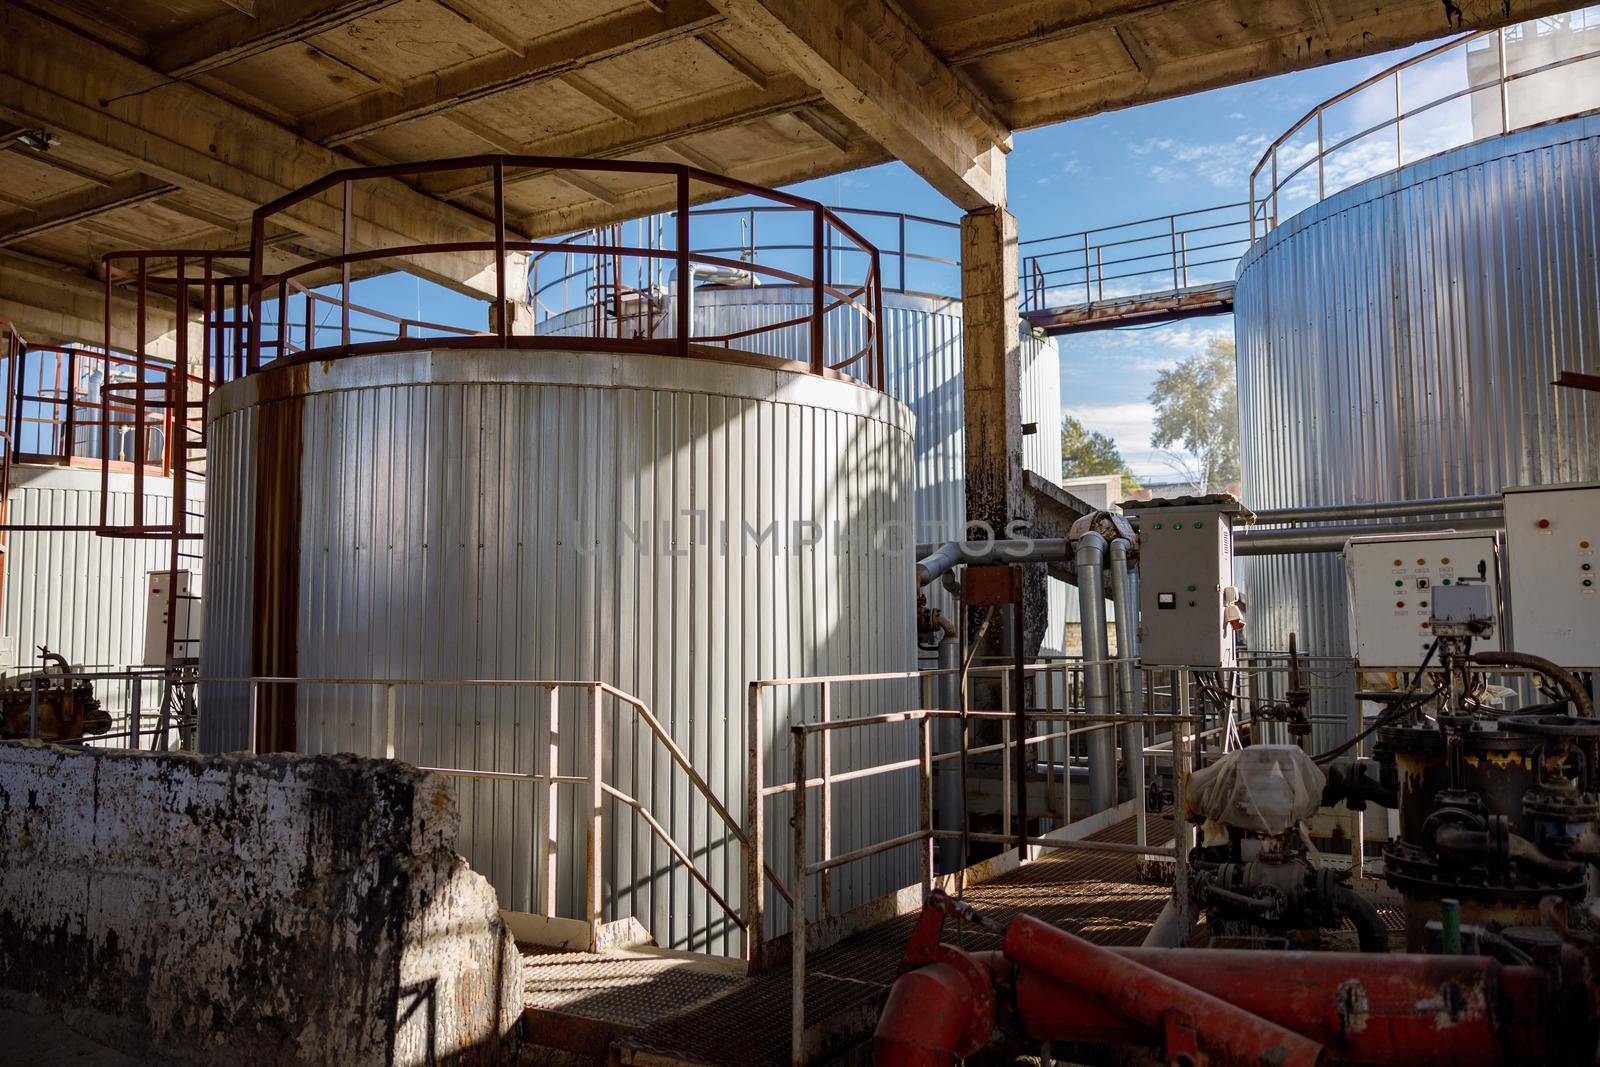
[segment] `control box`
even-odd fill
[[[177,571],[174,595],[169,598],[169,586],[173,585],[173,571],[152,571],[147,576],[147,605],[144,644],[144,665],[168,665],[167,643],[169,610],[174,613],[172,658],[181,662],[198,660],[201,628],[201,603],[194,577],[189,571]]]
[[[1510,648],[1548,658],[1568,668],[1600,669],[1600,556],[1600,485],[1590,484],[1505,489],[1504,499],[1507,559],[1507,597],[1510,616]]]
[[[1235,665],[1234,629],[1228,622],[1224,591],[1233,586],[1233,527],[1243,511],[1238,502],[1226,497],[1223,502],[1151,501],[1124,504],[1124,509],[1139,516],[1140,622],[1141,661],[1148,664],[1213,669]]]
[[[1361,668],[1373,670],[1415,670],[1433,641],[1433,590],[1455,587],[1464,580],[1471,584],[1481,581],[1488,588],[1487,603],[1493,606],[1494,624],[1490,636],[1474,641],[1474,650],[1499,650],[1502,646],[1499,580],[1499,538],[1493,533],[1458,533],[1448,532],[1374,535],[1351,538],[1342,551],[1347,574],[1351,653]]]

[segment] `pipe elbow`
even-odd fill
[[[1356,929],[1360,950],[1365,953],[1386,953],[1389,949],[1389,937],[1387,924],[1373,903],[1350,888],[1342,886],[1334,889],[1331,895],[1331,902],[1335,913],[1349,920]]]
[[[874,1062],[877,1067],[949,1067],[982,1046],[992,1031],[993,1019],[974,1009],[979,1000],[968,978],[948,963],[931,963],[906,972],[899,977],[891,988],[874,1033]]]

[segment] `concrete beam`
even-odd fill
[[[252,0],[253,14],[236,9],[168,39],[152,51],[149,57],[152,67],[174,78],[188,78],[313,35],[323,33],[397,3],[396,0]]]
[[[349,157],[314,144],[250,112],[186,83],[173,81],[126,56],[12,5],[0,7],[0,37],[8,46],[7,62],[0,69],[0,116],[90,145],[157,181],[190,190],[210,209],[245,219],[255,207],[353,162]],[[353,245],[359,248],[486,239],[491,229],[485,220],[395,181],[365,182],[352,202]],[[492,255],[459,254],[431,256],[406,266],[419,274],[475,296],[493,292]],[[336,191],[286,210],[279,220],[317,243],[338,247],[344,211]]]
[[[862,0],[848,5],[829,0],[710,0],[823,95],[835,109],[960,206],[969,210],[1004,204],[1004,153],[1010,149],[1010,131],[984,96],[962,76],[951,69],[923,42],[915,26],[887,0]]]
[[[475,100],[581,70],[592,63],[697,33],[720,23],[723,19],[699,0],[665,0],[654,8],[635,8],[530,42],[521,53],[501,54],[453,67],[405,84],[399,92],[377,91],[310,115],[300,126],[300,133],[321,145],[336,146]]]
[[[105,340],[104,285],[78,269],[12,253],[0,253],[0,306],[22,336],[31,342],[103,344]],[[176,311],[171,301],[152,293],[147,300],[146,352],[154,356],[171,359],[176,353]],[[132,352],[137,346],[137,308],[134,300],[124,292],[113,289],[111,347]],[[191,351],[198,351],[198,330],[191,330]]]
[[[40,203],[29,210],[14,213],[0,219],[0,246],[15,243],[110,211],[159,198],[175,191],[177,187],[139,174],[108,185],[62,195]]]

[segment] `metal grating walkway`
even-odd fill
[[[1002,923],[1025,911],[1103,945],[1137,945],[1171,893],[1167,886],[1138,883],[1136,855],[1059,851],[993,880],[967,889],[964,899]],[[621,1044],[622,1061],[780,1067],[789,1061],[790,975],[785,966],[739,982],[719,997],[642,1026]],[[917,917],[915,913],[887,922],[807,957],[807,1026],[829,1029],[834,1049],[863,1039],[874,1025],[879,1004],[896,975],[901,953]],[[998,948],[998,937],[969,927],[957,932],[947,924],[945,938],[975,949]],[[1132,842],[1134,831],[1132,818],[1091,836],[1089,840]],[[1150,818],[1150,840],[1165,843],[1172,835],[1171,819]]]

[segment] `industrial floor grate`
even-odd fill
[[[1136,855],[1061,851],[966,891],[965,900],[1002,923],[1026,911],[1101,944],[1138,944],[1170,894],[1168,886],[1138,884]],[[749,980],[712,1002],[641,1028],[625,1042],[624,1059],[756,1067],[789,1062],[790,976],[784,967]],[[896,975],[900,957],[917,916],[907,915],[876,926],[808,957],[806,988],[808,1026],[827,1030],[837,1044],[860,1040],[869,1033],[879,1005]],[[958,932],[947,925],[946,938],[976,949],[998,947],[998,938],[969,927]],[[1132,842],[1132,818],[1091,836],[1090,840]],[[1151,818],[1148,839],[1166,844],[1172,838],[1171,820]]]

